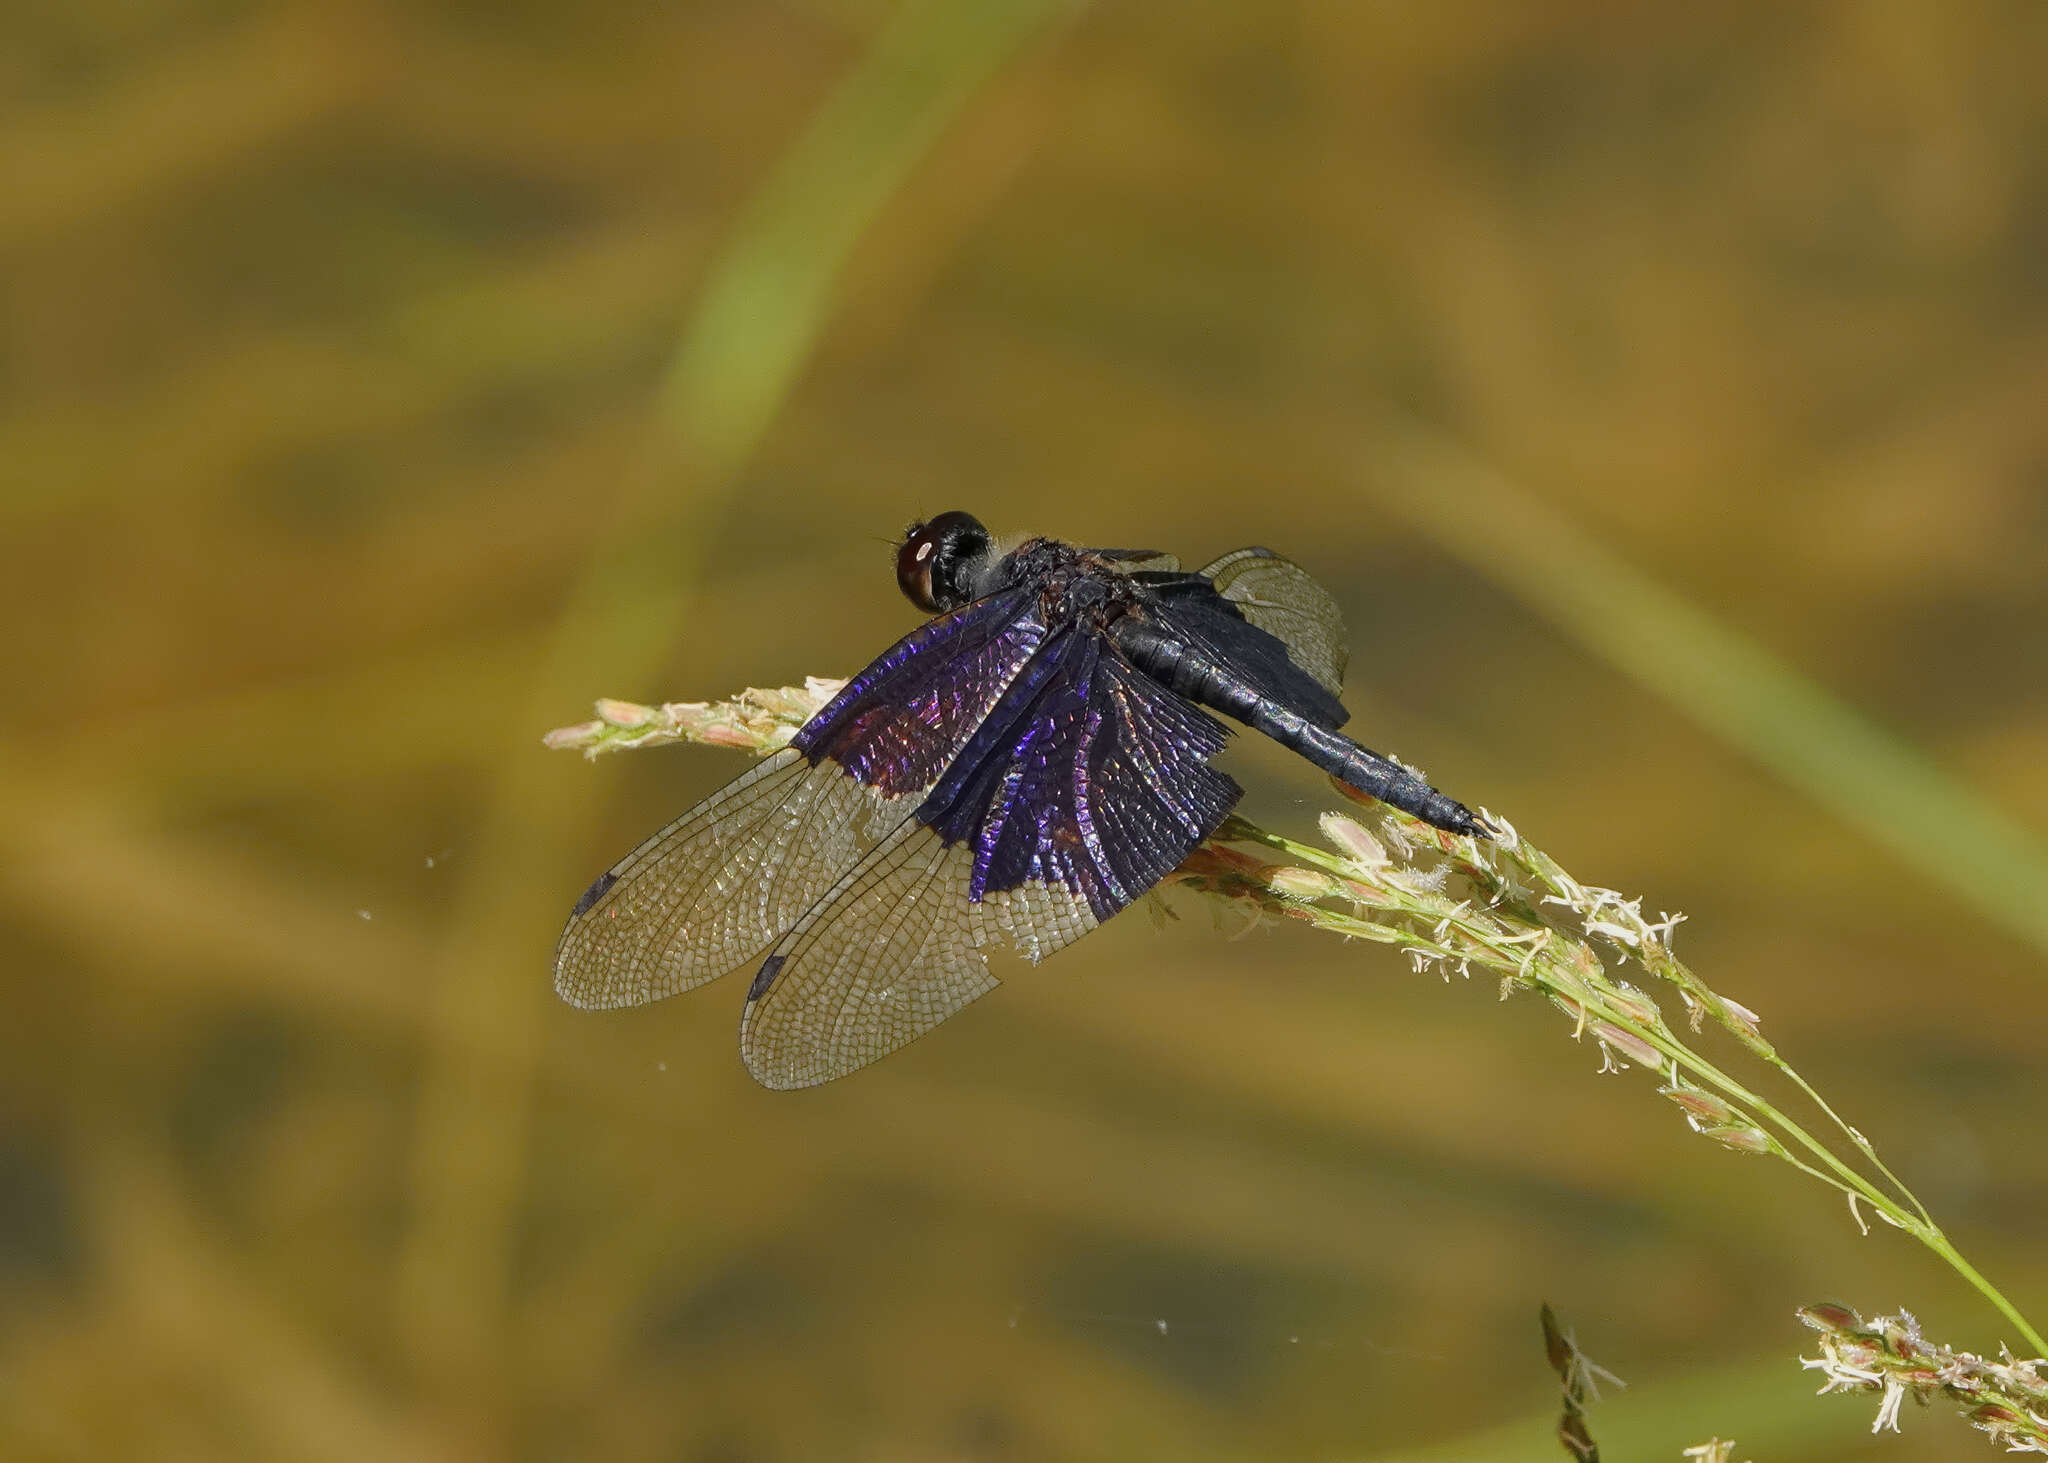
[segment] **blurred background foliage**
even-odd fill
[[[1796,1303],[1909,1304],[1948,1342],[1993,1350],[1999,1319],[1934,1262],[1766,1166],[1697,1143],[1639,1079],[1600,1078],[1551,1013],[1290,927],[1223,939],[1199,902],[1163,929],[1133,914],[857,1079],[796,1096],[755,1090],[733,1054],[738,983],[613,1017],[557,1006],[547,970],[557,923],[592,872],[738,767],[704,748],[583,763],[537,744],[600,694],[658,701],[849,672],[910,625],[883,543],[922,510],[1201,558],[1251,540],[1302,558],[1351,614],[1355,731],[1515,821],[1577,874],[1691,913],[1679,947],[1865,1128],[2022,1310],[2048,1314],[2041,829],[2048,824],[2048,11],[2032,0],[1718,5],[869,3],[536,5],[20,0],[0,10],[0,590],[10,627],[0,794],[7,1004],[0,1025],[0,1454],[26,1458],[1553,1458],[1554,1395],[1534,1317],[1546,1297],[1632,1389],[1590,1416],[1611,1457],[1667,1457],[1718,1432],[1757,1458],[1982,1457],[1955,1418],[1908,1416],[1906,1444],[1868,1439],[1862,1403],[1808,1398]],[[1248,745],[1231,754],[1254,817],[1299,831],[1330,798],[1298,765]]]

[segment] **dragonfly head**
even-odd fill
[[[949,511],[909,528],[896,558],[899,583],[906,596],[923,612],[934,615],[955,609],[979,597],[996,556],[993,538],[979,521],[965,512]]]

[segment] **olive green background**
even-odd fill
[[[1136,910],[869,1072],[806,1094],[755,1089],[733,1051],[740,979],[635,1013],[576,1013],[548,988],[558,921],[595,871],[744,764],[738,753],[682,748],[586,763],[538,744],[600,696],[690,700],[855,669],[915,622],[891,582],[889,541],[918,513],[966,507],[997,528],[1206,556],[1266,542],[1324,577],[1351,618],[1353,732],[1519,825],[1577,875],[1689,913],[1677,947],[1869,1134],[2024,1312],[2048,1320],[2048,881],[2048,87],[2048,11],[2033,0],[1718,5],[1289,3],[239,4],[229,0],[19,0],[0,9],[0,604],[7,625],[0,797],[0,1455],[30,1459],[1543,1459],[1560,1457],[1535,1312],[1547,1298],[1630,1389],[1591,1412],[1610,1460],[1665,1458],[1719,1433],[1755,1460],[1985,1457],[1988,1444],[1938,1408],[1873,1442],[1874,1399],[1811,1399],[1795,1305],[1909,1306],[1945,1341],[1995,1351],[2000,1319],[1946,1270],[1789,1171],[1694,1139],[1641,1073],[1606,1077],[1557,1012],[1296,927],[1250,930],[1185,896],[1164,926]],[[1237,746],[1248,815],[1294,833],[1334,800],[1317,774],[1267,748]]]

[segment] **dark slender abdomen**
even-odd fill
[[[1133,616],[1125,616],[1111,627],[1111,636],[1136,667],[1191,701],[1231,716],[1277,741],[1349,785],[1449,832],[1487,837],[1491,831],[1467,807],[1435,789],[1411,771],[1281,704],[1246,678],[1203,658],[1187,645]]]

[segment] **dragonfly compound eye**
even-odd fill
[[[952,510],[911,528],[899,550],[897,568],[899,583],[906,596],[925,613],[934,614],[955,609],[977,597],[971,585],[992,550],[992,541],[986,529],[969,514]]]

